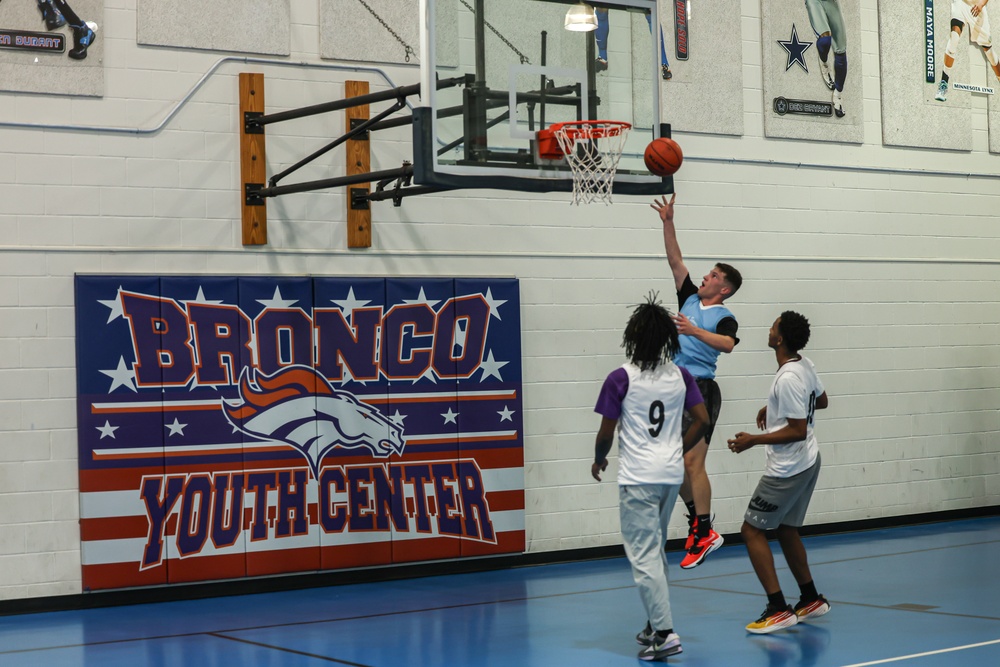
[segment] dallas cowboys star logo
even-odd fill
[[[793,24],[790,40],[777,40],[777,43],[787,52],[786,73],[796,63],[808,74],[808,68],[805,62],[804,53],[812,46],[813,42],[799,41],[795,25]]]

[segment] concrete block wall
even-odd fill
[[[418,81],[415,67],[364,68],[319,60],[318,2],[292,2],[292,55],[273,64],[225,59],[217,53],[136,47],[136,0],[107,0],[105,16],[105,96],[101,100],[0,94],[0,599],[80,593],[75,411],[73,276],[76,272],[246,274],[516,276],[521,280],[527,549],[536,552],[619,543],[616,486],[588,477],[598,419],[592,408],[603,377],[624,360],[618,343],[629,308],[651,290],[674,303],[657,217],[644,198],[617,197],[614,206],[571,207],[565,196],[471,190],[373,205],[372,249],[347,251],[343,190],[289,196],[269,204],[269,245],[244,248],[240,242],[237,73],[264,71],[269,112],[340,98],[347,79],[366,79],[376,91]],[[830,523],[1000,504],[1000,344],[997,336],[1000,241],[1000,156],[989,154],[985,100],[974,98],[973,152],[889,149],[881,146],[876,0],[862,0],[866,142],[861,147],[763,138],[758,1],[742,3],[745,137],[677,134],[688,158],[676,179],[680,242],[696,282],[719,259],[739,266],[747,282],[730,304],[740,320],[740,346],[720,361],[719,376],[725,399],[717,440],[752,426],[776,366],[765,333],[782,309],[796,309],[810,317],[815,331],[808,350],[827,383],[831,404],[816,423],[825,465],[808,521]],[[719,531],[734,532],[764,463],[760,450],[736,456],[716,443],[708,458]],[[268,131],[269,172],[274,173],[341,132],[343,116],[335,114]],[[372,169],[392,168],[411,155],[408,128],[374,135]],[[343,174],[344,152],[337,150],[304,171],[303,179]],[[676,512],[671,537],[680,536],[682,516]]]

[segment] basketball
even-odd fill
[[[683,153],[678,143],[669,138],[661,137],[650,142],[645,150],[644,159],[647,169],[654,174],[660,176],[666,176],[674,174],[681,166],[683,159]]]

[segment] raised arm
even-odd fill
[[[674,224],[674,201],[677,194],[673,194],[668,202],[664,196],[659,200],[655,200],[651,206],[658,214],[662,222],[664,245],[667,257],[675,282],[675,288],[679,291],[684,281],[689,272],[684,263],[682,254],[676,236],[676,230]]]

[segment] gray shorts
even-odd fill
[[[802,527],[807,509],[815,488],[821,465],[819,454],[814,465],[802,472],[787,478],[764,476],[760,479],[744,516],[745,522],[761,530],[775,529],[780,525]]]

